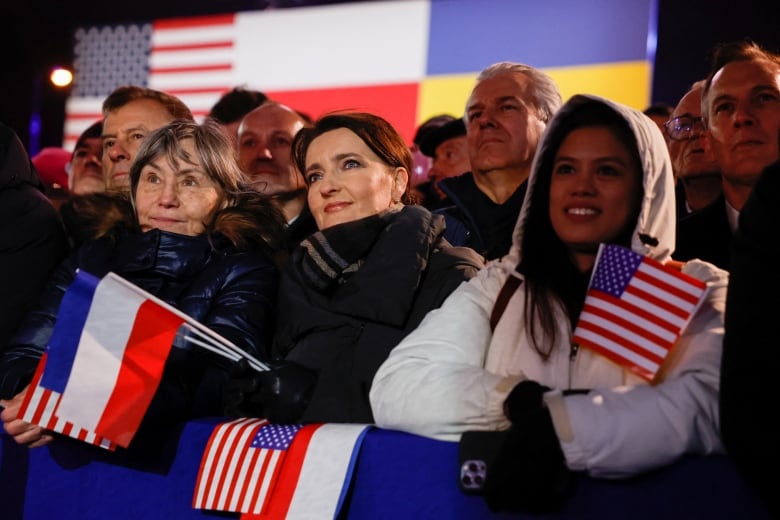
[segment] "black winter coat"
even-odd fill
[[[451,201],[451,205],[434,210],[434,214],[442,215],[445,219],[446,227],[444,238],[453,245],[470,247],[489,260],[497,259],[507,254],[511,246],[513,233],[527,190],[527,182],[523,182],[511,196],[503,204],[496,204],[476,186],[473,172],[468,172],[461,175],[444,179],[438,185]]]
[[[675,260],[686,261],[696,258],[712,263],[725,270],[730,270],[733,236],[728,219],[725,196],[721,194],[716,200],[703,208],[680,219],[677,224],[675,251],[672,256]]]
[[[427,312],[438,307],[457,286],[474,276],[484,264],[483,258],[468,248],[450,246],[443,238],[444,219],[419,206],[407,206],[393,216],[372,247],[358,271],[352,274],[332,292],[324,293],[312,285],[302,272],[301,261],[306,252],[302,246],[294,250],[280,283],[279,302],[280,313],[274,344],[274,356],[296,362],[316,371],[318,376],[312,399],[302,418],[302,422],[373,422],[368,395],[373,378],[378,368],[397,344],[422,321]]]
[[[739,226],[733,241],[731,268],[726,306],[720,393],[720,422],[723,441],[732,460],[765,502],[774,518],[780,518],[780,497],[777,492],[777,469],[780,462],[780,427],[777,420],[777,361],[778,344],[776,323],[780,309],[777,298],[780,291],[778,264],[780,260],[780,243],[777,238],[780,221],[780,161],[765,169],[752,191],[739,216]]]
[[[27,385],[53,330],[61,300],[78,268],[99,277],[112,271],[172,305],[257,357],[268,359],[274,320],[278,272],[266,255],[259,252],[240,252],[220,235],[193,237],[155,230],[142,233],[121,230],[114,236],[86,243],[69,256],[56,270],[45,291],[40,306],[28,315],[19,331],[0,358],[0,397],[10,398]],[[200,348],[174,348],[167,363],[162,383],[147,415],[157,415],[169,422],[207,415],[218,415],[221,410],[221,387],[226,377],[226,369],[231,363]]]
[[[20,140],[10,128],[0,124],[0,349],[10,340],[26,313],[33,308],[51,273],[68,252],[65,232],[57,211],[43,193],[43,185],[32,167],[28,156]]]

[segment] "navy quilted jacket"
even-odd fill
[[[0,397],[10,398],[28,384],[35,367],[51,336],[62,297],[79,268],[99,278],[112,271],[174,306],[257,357],[267,358],[273,331],[278,274],[273,262],[262,252],[239,251],[220,235],[193,237],[155,230],[144,233],[121,231],[112,237],[86,243],[69,256],[55,271],[37,308],[29,314],[0,358]],[[218,414],[220,410],[221,389],[229,362],[200,348],[174,348],[166,366],[163,382],[152,406],[162,408],[169,419]]]

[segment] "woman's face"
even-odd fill
[[[642,186],[642,174],[630,152],[607,127],[586,127],[574,130],[567,135],[555,155],[551,178],[549,211],[552,226],[556,234],[566,246],[573,260],[583,273],[593,267],[599,244],[612,242],[629,226],[633,227],[639,209]]]
[[[408,172],[403,168],[394,168],[384,163],[351,129],[339,128],[324,133],[313,140],[307,150],[304,176],[308,185],[308,204],[319,230],[376,214],[386,210],[401,199],[408,181]]]
[[[223,205],[224,193],[217,183],[204,171],[197,154],[192,139],[183,139],[180,144],[196,164],[191,164],[181,161],[172,166],[165,155],[158,156],[142,168],[135,196],[135,203],[139,224],[142,230],[158,229],[184,235],[195,236],[202,234],[218,208]]]

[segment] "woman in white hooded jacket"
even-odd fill
[[[727,273],[710,264],[695,259],[680,266],[682,272],[708,283],[708,294],[651,383],[593,351],[575,346],[571,338],[581,311],[599,242],[618,244],[662,262],[669,262],[675,242],[675,200],[672,169],[664,140],[656,125],[640,112],[595,96],[577,95],[567,102],[548,125],[535,159],[523,208],[516,226],[509,255],[488,264],[476,277],[461,286],[394,349],[374,378],[369,398],[377,425],[445,440],[458,440],[465,430],[509,430],[486,485],[486,497],[492,509],[541,510],[552,508],[567,492],[570,471],[584,471],[595,477],[627,477],[670,463],[685,453],[703,454],[723,451],[718,431],[718,391]]]

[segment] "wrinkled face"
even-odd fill
[[[475,173],[486,173],[494,170],[527,168],[531,162],[545,125],[538,117],[532,105],[527,76],[519,73],[506,73],[482,81],[475,88],[470,97],[466,107],[467,137],[470,165]]]
[[[104,192],[106,189],[103,173],[101,158],[102,152],[102,145],[100,136],[85,139],[74,151],[72,159],[70,163],[69,180],[69,188],[71,193],[77,195],[99,192]]]
[[[780,66],[765,60],[731,62],[717,72],[713,79],[707,97],[708,125],[710,144],[714,155],[726,179],[735,184],[753,185],[764,168],[779,158],[778,137],[780,130]]]
[[[670,117],[670,121],[680,117],[689,117],[696,121],[689,139],[681,140],[668,139],[668,146],[674,171],[677,176],[683,179],[715,174],[719,174],[719,168],[709,148],[704,145],[704,126],[698,120],[701,116],[701,100],[703,87],[698,87],[686,93],[680,101]]]
[[[567,247],[572,258],[582,272],[592,268],[600,242],[609,243],[618,237],[628,226],[632,226],[638,214],[640,202],[642,172],[638,170],[630,153],[607,127],[587,127],[574,130],[566,137],[555,155],[551,177],[549,210],[552,226],[556,234]]]
[[[137,153],[144,138],[153,131],[170,122],[173,118],[162,104],[157,101],[149,99],[136,99],[105,115],[102,134],[103,151],[102,158],[104,179],[108,189],[117,189],[128,191],[130,187],[129,172],[131,164]]]
[[[256,190],[269,195],[294,191],[304,186],[304,181],[293,165],[291,159],[291,146],[294,136],[303,126],[303,120],[293,111],[285,107],[274,104],[260,106],[245,116],[240,126],[238,137],[239,165],[251,179]]]
[[[139,224],[142,230],[158,229],[184,235],[195,236],[202,234],[207,226],[213,219],[214,214],[224,203],[225,197],[221,188],[204,170],[196,153],[193,140],[185,139],[180,142],[180,146],[187,151],[195,164],[191,164],[180,160],[177,164],[171,164],[163,153],[142,168],[135,196],[135,203]]]
[[[308,205],[319,229],[325,229],[332,226],[377,214],[391,207],[401,199],[408,183],[408,172],[403,168],[394,168],[386,164],[366,145],[364,141],[349,129],[339,128],[322,134],[312,141],[307,151],[305,176],[308,186]]]

